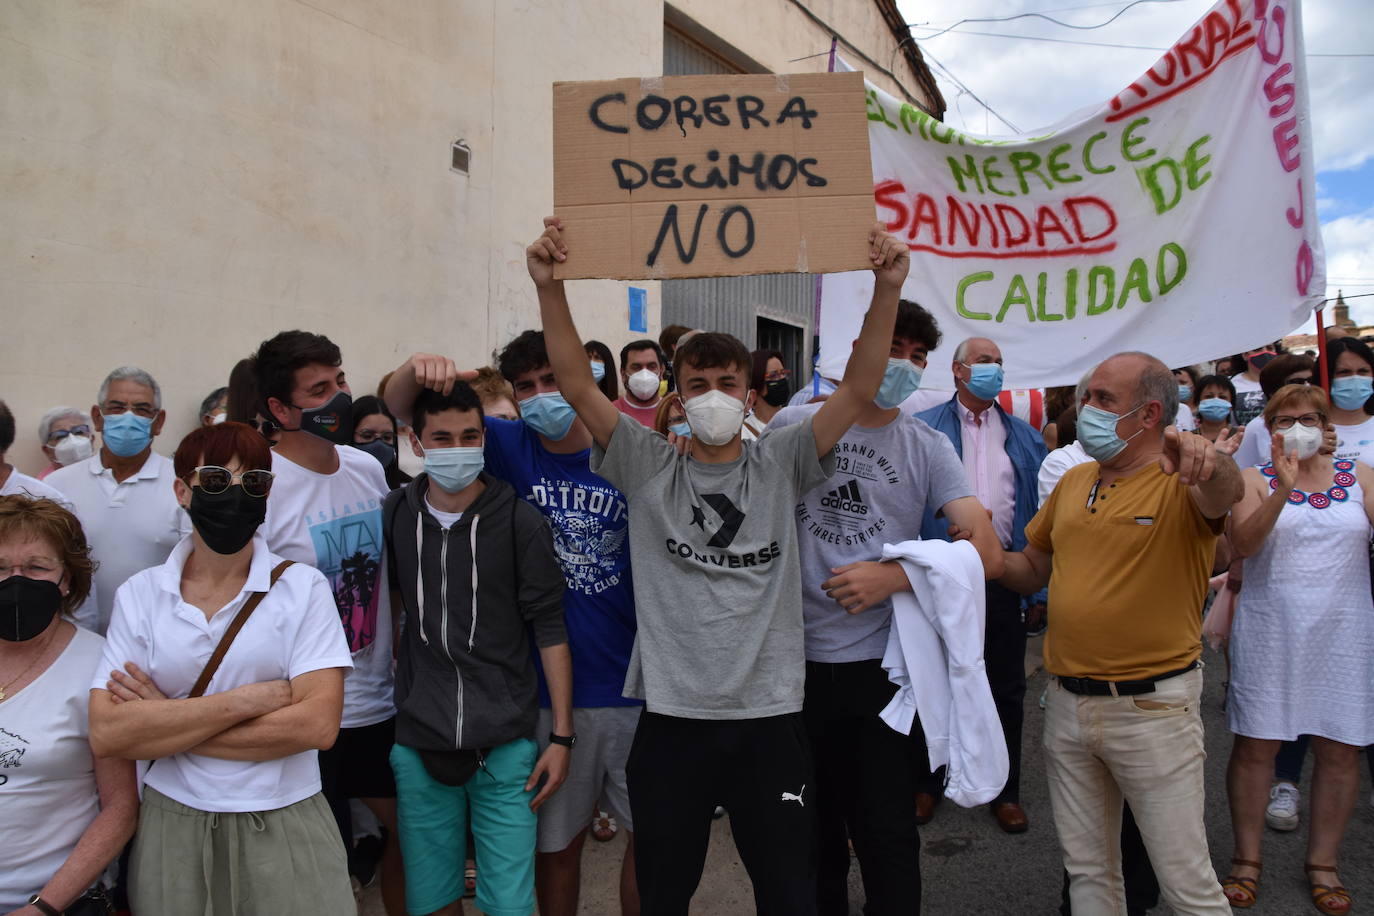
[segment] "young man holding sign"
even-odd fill
[[[549,358],[564,396],[582,418],[594,441],[592,468],[623,492],[629,504],[636,598],[640,624],[625,690],[646,700],[627,769],[631,805],[637,832],[637,877],[645,913],[686,913],[703,867],[714,805],[727,806],[738,850],[753,883],[760,913],[814,914],[813,777],[801,714],[805,671],[800,573],[794,512],[797,497],[834,474],[833,448],[878,392],[891,341],[897,304],[910,262],[906,245],[876,226],[868,234],[870,257],[876,280],[873,299],[844,381],[816,415],[744,446],[740,432],[749,397],[750,354],[740,341],[718,332],[698,334],[678,348],[673,366],[693,434],[691,455],[681,455],[661,437],[618,411],[596,386],[554,265],[567,257],[562,220],[547,218],[543,234],[527,249],[528,268],[537,288]]]

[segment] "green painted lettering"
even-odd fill
[[[1134,135],[1135,129],[1148,123],[1150,119],[1146,116],[1134,120],[1129,124],[1122,135],[1121,150],[1123,158],[1129,161],[1140,161],[1153,156],[1156,152],[1155,148],[1150,148],[1138,154],[1132,153],[1132,149],[1146,142],[1146,137]]]
[[[1024,305],[1028,321],[1034,322],[1035,316],[1029,291],[1025,282],[1020,274],[1015,274],[1012,279],[996,319],[999,323],[1003,321],[1008,311],[1013,304]]]
[[[1077,293],[1078,271],[1076,268],[1072,268],[1067,271],[1066,278],[1066,293],[1065,318],[1071,320],[1075,317],[1077,301]]]
[[[951,172],[961,192],[967,192],[967,187],[965,183],[965,177],[972,179],[980,194],[984,193],[983,183],[976,164],[972,155],[965,155],[965,168],[962,168],[958,160],[954,156],[947,157]]]
[[[1136,290],[1141,301],[1145,303],[1152,301],[1152,296],[1148,284],[1148,270],[1143,258],[1135,258],[1130,264],[1122,286],[1120,298],[1117,304],[1118,309],[1124,307],[1132,290]]]
[[[1115,281],[1114,271],[1110,267],[1098,265],[1091,268],[1088,275],[1088,298],[1086,314],[1091,315],[1103,314],[1111,310],[1114,303]],[[1103,288],[1103,294],[1099,300],[1098,292],[1100,283]]]
[[[1187,258],[1186,253],[1179,244],[1170,242],[1161,247],[1156,264],[1156,281],[1159,295],[1163,295],[1175,288],[1185,278],[1187,271]],[[1173,255],[1173,272],[1170,276],[1166,270],[1166,253]]]
[[[1059,156],[1071,150],[1071,144],[1066,143],[1055,147],[1051,150],[1046,160],[1047,169],[1054,180],[1063,183],[1070,183],[1082,180],[1082,176],[1070,172],[1071,167],[1069,163],[1056,161]]]
[[[1085,169],[1089,172],[1095,174],[1106,174],[1115,170],[1115,165],[1108,165],[1104,168],[1099,168],[1095,167],[1091,159],[1092,150],[1095,144],[1109,135],[1104,131],[1093,134],[1085,143],[1083,151],[1083,161]]]
[[[990,313],[970,311],[965,305],[965,297],[967,289],[975,283],[994,280],[994,274],[989,271],[981,271],[962,278],[957,285],[956,296],[956,310],[960,316],[968,319],[985,321],[993,319]]]
[[[1003,196],[1014,197],[1016,193],[998,189],[993,183],[993,179],[1004,177],[1002,172],[996,170],[993,166],[998,157],[994,156],[984,158],[982,165],[982,170],[984,182],[988,190]]]
[[[1063,315],[1055,313],[1047,313],[1046,304],[1047,274],[1043,272],[1038,274],[1036,296],[1036,318],[1041,321],[1057,321],[1065,319]]]
[[[1027,173],[1035,174],[1045,185],[1047,189],[1053,190],[1053,183],[1040,171],[1041,159],[1038,154],[1028,151],[1017,151],[1009,154],[1008,158],[1023,194],[1029,193],[1029,185],[1025,177]]]
[[[1148,165],[1137,169],[1137,174],[1142,186],[1152,201],[1157,214],[1163,214],[1177,205],[1181,201],[1182,187],[1179,168],[1175,161],[1166,157]]]
[[[1187,178],[1187,186],[1189,190],[1197,190],[1211,178],[1212,172],[1201,173],[1201,171],[1211,160],[1210,156],[1198,155],[1198,148],[1211,140],[1210,135],[1204,135],[1188,147],[1184,157],[1183,163]]]

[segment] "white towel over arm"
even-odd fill
[[[976,549],[970,543],[927,540],[884,545],[883,558],[901,563],[913,590],[894,594],[892,624],[882,664],[899,691],[880,715],[894,729],[908,735],[918,714],[925,733],[931,770],[947,765],[945,795],[964,808],[991,802],[1003,789],[1010,769],[1005,740],[989,686],[983,660],[985,616],[984,570]]]

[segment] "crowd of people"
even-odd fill
[[[1338,875],[1341,840],[1358,798],[1360,752],[1374,741],[1374,615],[1369,573],[1374,476],[1374,353],[1356,338],[1331,340],[1329,399],[1311,358],[1263,346],[1205,367],[1171,368],[1147,353],[1108,354],[1073,387],[1008,392],[1003,368],[1018,356],[979,336],[950,347],[954,392],[919,387],[942,333],[929,312],[900,294],[910,266],[907,246],[875,226],[868,239],[876,288],[843,377],[794,387],[782,354],[709,330],[674,326],[618,350],[580,337],[554,267],[568,252],[557,218],[526,250],[542,323],[505,344],[492,367],[464,369],[445,356],[418,352],[357,398],[338,347],[323,335],[294,329],[264,340],[200,406],[200,424],[165,456],[155,449],[165,421],[160,384],[141,367],[110,371],[89,409],[31,406],[48,465],[29,477],[3,460],[15,440],[14,404],[0,409],[0,912],[10,916],[346,913],[375,875],[388,916],[461,913],[465,896],[492,916],[577,913],[585,838],[626,837],[618,888],[622,914],[685,914],[701,878],[713,819],[726,815],[760,914],[848,914],[852,854],[870,915],[921,910],[920,830],[944,799],[986,811],[1008,835],[1032,827],[1020,800],[1027,633],[1045,631],[1044,746],[1053,817],[1064,865],[1063,913],[1142,913],[1162,895],[1178,914],[1222,914],[1260,899],[1263,826],[1294,829],[1304,754],[1315,756],[1306,862],[1314,908],[1338,916],[1353,904]],[[1204,617],[1226,643],[1233,863],[1226,877],[1214,874],[1203,821],[1202,642]]]

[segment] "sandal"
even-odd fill
[[[1224,896],[1233,908],[1244,909],[1253,907],[1257,901],[1259,876],[1244,876],[1228,875],[1221,883]],[[1258,871],[1262,868],[1259,862],[1232,858],[1232,865],[1251,867]]]
[[[1352,898],[1347,889],[1339,885],[1333,886],[1314,882],[1311,877],[1312,872],[1336,872],[1336,867],[1306,863],[1303,868],[1308,875],[1310,893],[1314,907],[1327,916],[1344,916],[1351,911]]]
[[[618,830],[618,825],[613,815],[607,812],[598,809],[595,813],[591,827],[592,837],[601,842],[607,842],[613,839]]]

